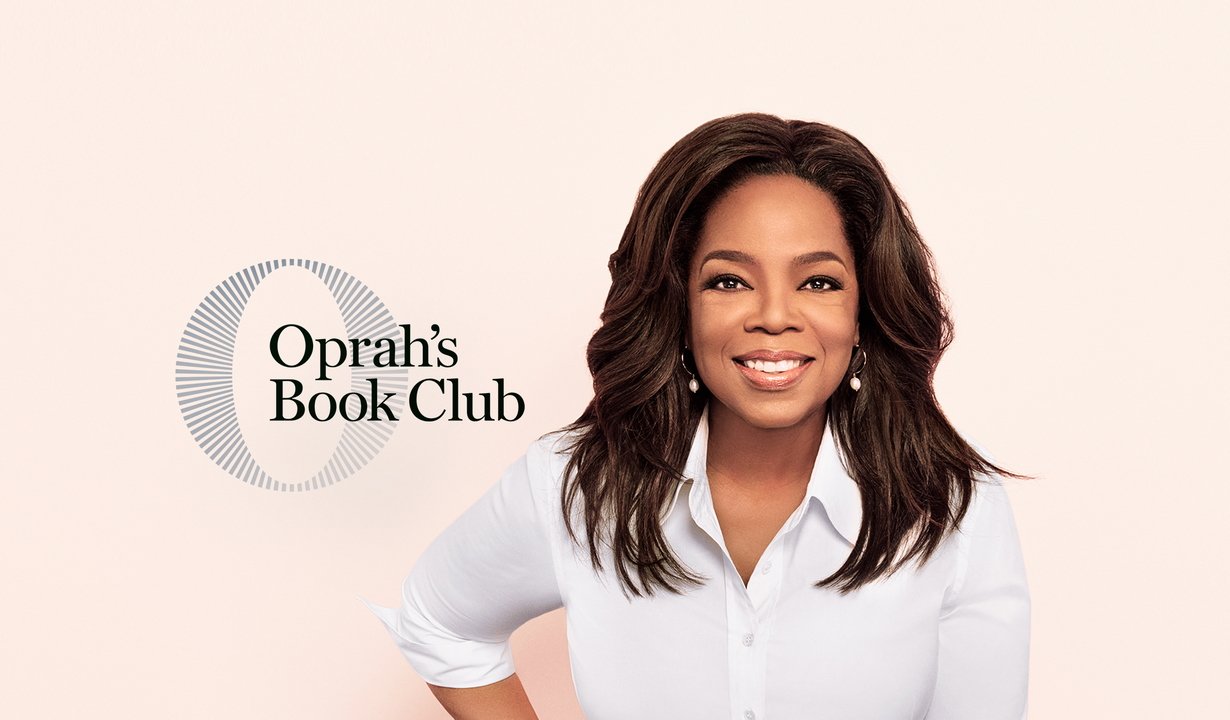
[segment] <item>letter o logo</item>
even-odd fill
[[[254,486],[281,491],[306,491],[328,486],[354,473],[378,454],[397,427],[391,422],[347,422],[329,460],[308,479],[298,482],[282,482],[270,476],[253,458],[241,432],[235,407],[233,369],[235,342],[243,312],[253,292],[263,279],[282,268],[296,266],[313,272],[329,290],[340,311],[348,338],[388,339],[397,343],[401,330],[380,298],[356,277],[328,264],[305,259],[280,259],[259,263],[238,271],[216,286],[200,303],[186,325],[178,347],[175,380],[178,403],[190,433],[207,456],[228,473]],[[352,368],[351,389],[360,393],[370,388],[369,379],[377,379],[380,385],[397,393],[388,404],[399,417],[407,389],[407,370],[403,367],[369,367],[374,348],[369,343],[357,355],[362,366]]]

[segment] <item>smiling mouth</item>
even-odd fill
[[[815,359],[802,356],[778,360],[748,359],[731,359],[751,386],[759,390],[772,391],[783,391],[798,384]]]
[[[808,362],[812,362],[810,358],[806,359],[792,359],[775,361],[755,360],[743,360],[735,359],[736,363],[744,367],[764,373],[774,374],[787,372],[797,368]]]

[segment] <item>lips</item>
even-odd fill
[[[797,383],[810,366],[814,358],[797,352],[765,349],[743,354],[732,359],[746,379],[756,388],[766,390],[783,390]]]

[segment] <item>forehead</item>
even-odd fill
[[[752,255],[764,261],[794,257],[812,251],[827,250],[837,254],[848,262],[852,262],[851,252],[843,230],[840,212],[829,194],[808,182],[793,176],[776,175],[753,177],[729,191],[715,202],[706,216],[693,258],[693,262],[708,252],[721,249],[738,250]]]

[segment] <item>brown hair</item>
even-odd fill
[[[870,359],[859,375],[867,388],[856,393],[843,382],[828,400],[827,413],[841,455],[862,496],[863,524],[848,559],[836,572],[815,584],[847,592],[892,572],[911,560],[925,562],[964,516],[980,473],[1022,477],[992,464],[965,441],[946,419],[934,395],[933,372],[952,338],[952,325],[928,250],[879,162],[861,142],[841,130],[822,124],[749,113],[715,119],[691,131],[664,154],[640,188],[628,225],[608,265],[612,280],[599,327],[589,342],[587,356],[596,394],[579,418],[565,428],[573,437],[560,500],[569,536],[577,543],[572,510],[580,500],[592,565],[601,571],[600,544],[610,546],[622,590],[640,596],[660,587],[679,594],[682,586],[705,580],[679,562],[663,536],[660,517],[676,491],[708,392],[690,393],[680,359],[687,322],[687,267],[710,206],[741,182],[758,175],[793,175],[829,193],[840,211],[858,276],[860,345]]]

